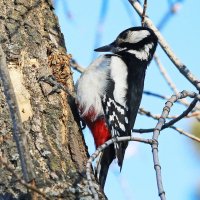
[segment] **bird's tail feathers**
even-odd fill
[[[95,171],[95,175],[102,189],[104,189],[104,187],[108,171],[110,165],[115,158],[115,156],[114,145],[110,145],[110,146],[103,150],[103,152],[101,152],[98,159],[97,164]]]
[[[127,142],[119,142],[121,143],[116,143],[114,144],[115,152],[118,162],[118,164],[120,168],[120,172],[121,172],[124,158],[126,148],[128,144]]]

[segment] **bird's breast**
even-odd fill
[[[103,115],[102,101],[102,97],[106,94],[112,98],[121,105],[125,106],[126,102],[126,95],[128,87],[127,82],[127,78],[128,74],[127,67],[123,60],[119,56],[115,55],[105,55],[100,57],[92,63],[89,67],[82,75],[78,81],[76,85],[77,101],[82,110],[81,115],[84,116],[92,109],[94,109],[96,114],[94,120],[99,116]]]

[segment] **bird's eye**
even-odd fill
[[[117,42],[118,46],[119,45],[124,42],[124,38],[118,38],[116,42]]]
[[[128,36],[128,32],[126,31],[127,32],[123,32],[117,37],[116,41],[118,45],[119,45],[123,43],[127,40]]]
[[[127,37],[128,32],[124,32],[124,34],[123,32],[120,38],[122,39],[126,39]]]

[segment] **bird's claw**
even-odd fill
[[[80,118],[81,126],[81,130],[84,130],[86,127],[86,123],[81,119]]]
[[[38,82],[44,82],[50,85],[51,87],[52,85],[52,90],[45,96],[48,96],[56,93],[60,93],[62,89],[63,90],[64,90],[64,86],[56,81],[55,77],[52,75],[48,75],[50,76],[41,76],[38,80]]]

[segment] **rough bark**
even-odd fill
[[[52,87],[45,83],[38,81],[41,76],[47,76],[52,74],[56,77],[57,81],[63,84],[72,94],[74,91],[74,87],[72,79],[72,74],[69,65],[70,56],[66,54],[63,36],[60,31],[57,19],[53,12],[53,7],[50,1],[46,0],[4,0],[0,2],[0,42],[6,57],[7,66],[18,104],[20,114],[25,132],[32,165],[32,170],[29,175],[29,181],[35,188],[39,189],[51,199],[93,199],[87,186],[85,174],[85,168],[88,157],[87,148],[84,142],[79,122],[73,102],[69,101],[69,96],[64,92],[54,94],[50,96],[45,96],[51,91]],[[0,199],[6,197],[20,199],[43,199],[44,197],[29,190],[21,184],[13,172],[23,179],[20,160],[15,141],[12,134],[12,122],[10,118],[8,106],[3,90],[1,79],[0,82],[0,156],[12,169],[0,162]],[[100,199],[106,198],[101,194]]]

